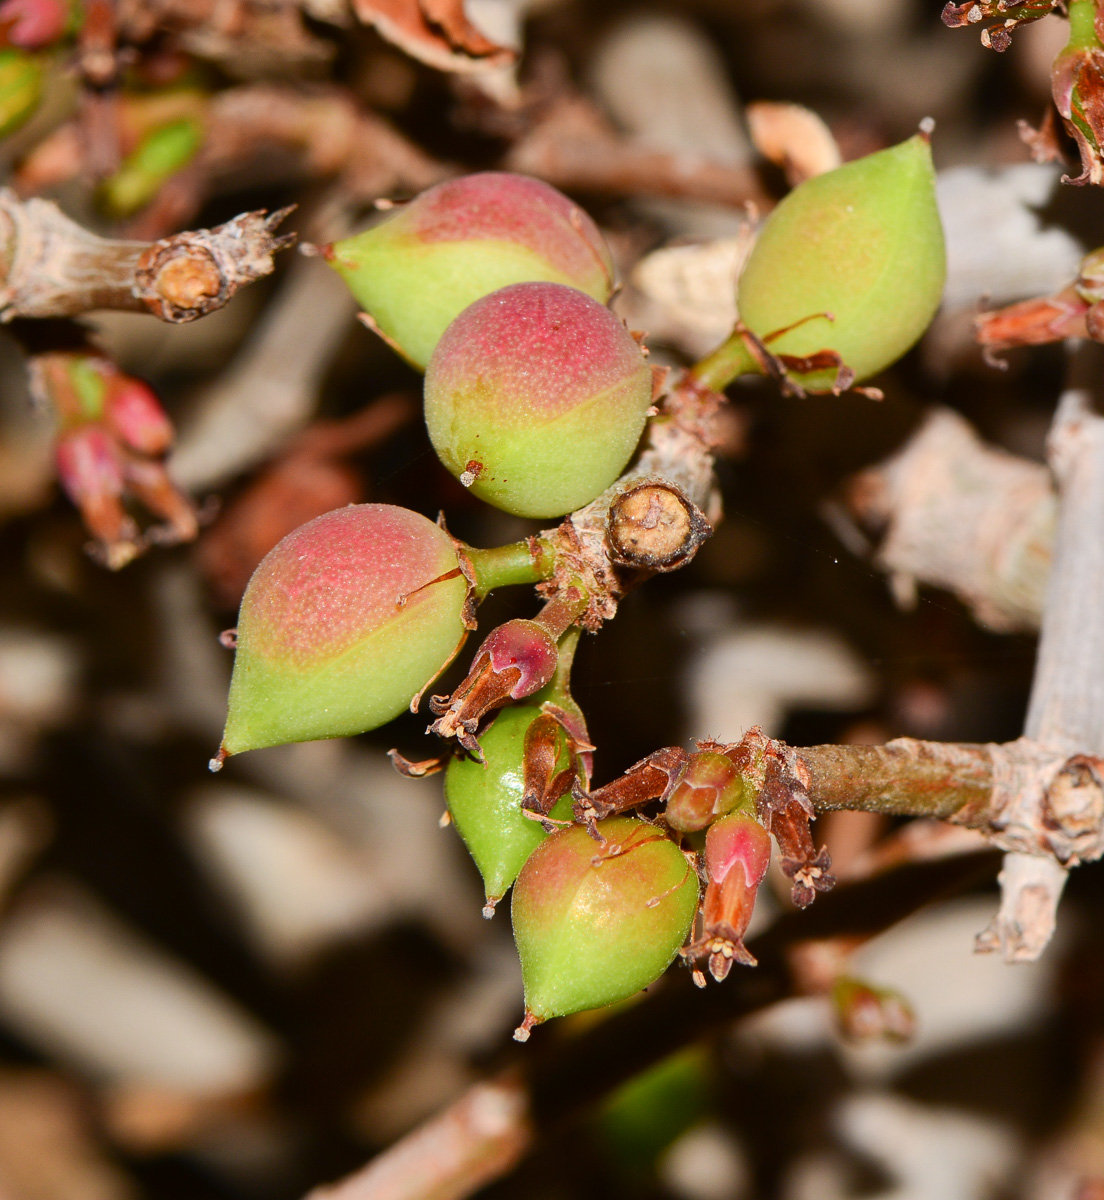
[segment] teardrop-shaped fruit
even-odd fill
[[[488,172],[451,180],[431,188],[373,228],[332,245],[325,254],[384,335],[414,364],[424,369],[440,336],[455,317],[476,300],[498,289],[517,282],[547,280],[576,287],[604,304],[612,292],[613,266],[609,251],[594,222],[567,197],[542,181],[510,173]]]
[[[479,740],[485,766],[469,758],[453,758],[445,774],[445,795],[452,819],[482,875],[488,903],[492,910],[514,881],[530,854],[547,837],[539,821],[523,815],[525,738],[528,731],[543,712],[538,705],[516,705],[503,710]],[[570,765],[570,749],[567,735],[560,729],[556,773]],[[571,799],[569,791],[552,810],[553,819],[571,820]]]
[[[698,904],[698,879],[680,850],[656,828],[632,818],[612,818],[597,825],[605,842],[596,842],[581,825],[555,832],[532,852],[515,883],[512,908],[514,934],[522,965],[528,1026],[536,1021],[608,1005],[631,996],[657,979],[672,961],[691,926]]]
[[[807,180],[787,196],[768,217],[739,281],[738,302],[741,320],[760,339],[802,321],[798,327],[768,343],[774,354],[807,356],[826,348],[837,352],[859,381],[876,373],[904,354],[926,330],[940,302],[945,279],[944,239],[936,202],[930,144],[924,134]],[[804,386],[829,387],[835,379],[833,370],[794,376]],[[835,320],[816,315],[830,312]]]
[[[425,415],[431,441],[445,466],[484,501],[513,513],[536,518],[558,517],[591,501],[614,482],[637,446],[652,399],[652,376],[641,350],[622,323],[607,309],[578,290],[554,283],[524,283],[501,289],[471,305],[448,327],[431,359],[425,380]]]
[[[390,505],[364,504],[343,508],[312,520],[283,539],[260,563],[249,582],[241,607],[223,750],[229,754],[283,743],[350,735],[377,727],[398,715],[449,661],[464,635],[463,610],[467,589],[450,536],[421,515]]]

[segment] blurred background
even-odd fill
[[[507,912],[484,922],[479,876],[443,815],[440,778],[409,782],[392,771],[385,750],[426,758],[425,717],[406,717],[369,736],[247,753],[212,777],[232,657],[219,643],[254,566],[279,537],[318,513],[365,498],[447,516],[452,532],[479,547],[505,543],[537,528],[479,505],[435,462],[419,414],[420,379],[356,319],[355,305],[322,261],[292,252],[224,309],[185,327],[131,314],[96,314],[88,323],[117,365],[153,385],[179,430],[169,471],[197,501],[204,525],[195,544],[153,548],[116,573],[91,560],[79,515],[54,484],[52,415],[30,405],[21,332],[0,334],[0,1189],[4,1200],[290,1200],[361,1165],[502,1062],[523,1007]],[[625,287],[615,305],[662,363],[685,364],[723,338],[732,322],[734,279],[751,224],[788,186],[753,119],[797,103],[822,119],[786,143],[850,159],[908,136],[930,115],[950,254],[947,304],[923,343],[881,380],[882,403],[861,396],[786,398],[767,382],[732,387],[718,466],[726,519],[687,569],[648,582],[578,654],[574,687],[597,746],[599,784],[657,748],[699,737],[734,739],[755,722],[796,745],[914,738],[1009,741],[1022,731],[1053,514],[1042,444],[1065,373],[1061,347],[1014,351],[1003,373],[982,363],[969,322],[983,296],[997,305],[1065,287],[1102,225],[1096,191],[1058,187],[1060,167],[1032,164],[1015,121],[1039,122],[1064,22],[1056,16],[1020,31],[1002,56],[941,25],[936,0],[682,0],[678,3],[473,0],[468,13],[491,36],[523,47],[517,67],[476,74],[435,70],[335,6],[245,5],[282,32],[240,35],[150,4],[162,32],[140,52],[185,54],[209,97],[272,83],[311,98],[325,82],[363,121],[345,144],[319,119],[295,154],[247,153],[128,218],[107,218],[87,177],[46,170],[41,146],[70,118],[73,80],[60,60],[42,111],[0,146],[7,178],[103,233],[149,237],[297,202],[287,226],[320,243],[366,221],[376,196],[408,195],[450,171],[509,166],[545,176],[581,202],[608,234]],[[1103,1195],[1104,1101],[1104,875],[1094,866],[1073,874],[1055,940],[1040,963],[1012,968],[971,951],[996,906],[996,856],[927,829],[914,845],[887,819],[842,813],[816,823],[844,878],[896,861],[969,853],[975,866],[946,896],[864,943],[793,944],[796,995],[697,1038],[691,1021],[677,1056],[578,1110],[567,1100],[551,1139],[486,1193],[496,1197],[679,1197],[688,1200],[1066,1198]],[[1013,471],[1028,533],[1013,600],[877,546],[894,521],[870,503],[871,469],[901,451],[939,408],[976,460]],[[481,609],[481,628],[536,610],[530,590],[500,592]],[[827,987],[843,973],[885,990],[874,1018]],[[756,930],[786,914],[785,885],[762,891]],[[946,538],[969,547],[970,529],[951,521]]]

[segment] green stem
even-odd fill
[[[1071,0],[1068,10],[1069,22],[1069,40],[1065,48],[1066,51],[1090,48],[1101,48],[1101,42],[1095,30],[1096,0]]]
[[[541,699],[550,701],[561,706],[574,703],[570,691],[570,675],[574,657],[581,635],[581,629],[577,626],[572,626],[560,639],[558,647],[558,659],[555,673],[553,678],[541,694]]]
[[[522,584],[533,584],[548,578],[552,572],[554,557],[551,545],[542,538],[532,541],[524,540],[504,546],[487,549],[465,547],[464,551],[473,569],[477,599],[481,601],[494,588]]]
[[[762,375],[762,368],[752,353],[742,332],[737,330],[721,345],[690,368],[688,375],[700,385],[713,391],[721,391],[741,375],[751,374]]]

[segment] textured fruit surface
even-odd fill
[[[497,902],[511,886],[528,857],[547,836],[539,822],[523,816],[521,806],[524,793],[523,757],[525,734],[542,712],[537,705],[518,705],[505,708],[479,740],[486,767],[471,759],[452,759],[445,776],[445,795],[452,819],[482,875],[488,901]],[[567,794],[551,811],[555,819],[570,819],[571,796]],[[560,734],[561,751],[555,769],[560,772],[570,764],[567,736]]]
[[[541,518],[558,517],[594,499],[617,478],[638,444],[652,397],[651,372],[638,345],[619,320],[603,306],[577,290],[555,283],[523,283],[499,290],[470,306],[446,330],[425,373],[425,414],[431,440],[445,466],[485,501],[518,515]]]
[[[540,1020],[604,1006],[629,997],[658,978],[674,958],[690,927],[698,904],[698,879],[677,847],[653,827],[629,818],[613,818],[597,825],[607,842],[599,845],[581,825],[556,832],[533,851],[515,883],[512,908],[514,934],[522,965],[527,1010]]]
[[[837,351],[859,380],[871,376],[904,354],[925,330],[939,305],[945,278],[944,239],[936,203],[930,146],[924,136],[920,135],[806,181],[786,197],[768,217],[739,282],[739,314],[749,329],[761,338],[820,312],[833,313],[834,322],[817,316],[768,344],[773,353],[806,356],[825,348]],[[830,387],[835,373],[823,371],[795,377],[806,386]]]
[[[242,601],[224,747],[229,754],[286,742],[350,735],[379,726],[399,714],[448,661],[463,636],[462,609],[467,590],[464,578],[438,579],[458,567],[450,536],[426,518],[396,506],[365,504],[346,507],[313,520],[284,538],[257,567]]]
[[[593,221],[566,196],[539,180],[507,173],[487,172],[449,181],[431,188],[374,228],[334,244],[329,260],[382,331],[412,362],[424,369],[439,338],[451,321],[472,303],[495,290],[517,282],[545,280],[574,286],[604,303],[612,292],[613,266],[607,246]]]

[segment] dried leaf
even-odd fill
[[[473,72],[506,65],[514,60],[516,51],[487,39],[468,19],[463,9],[463,0],[353,0],[353,9],[360,22],[372,26],[386,39],[399,47],[412,57],[436,69],[448,72]]]
[[[791,186],[796,186],[804,180],[840,166],[842,159],[838,146],[826,123],[814,112],[798,104],[759,102],[747,106],[746,115],[752,140],[761,154],[783,170]]]

